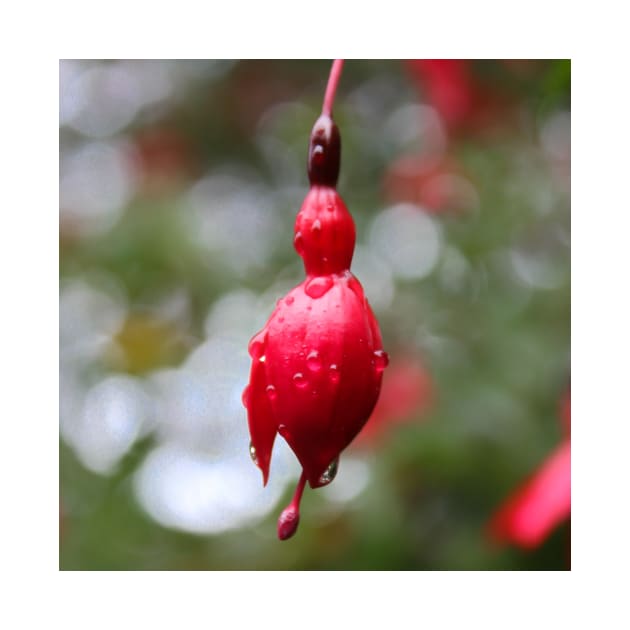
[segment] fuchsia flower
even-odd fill
[[[495,541],[512,543],[527,549],[535,548],[540,545],[557,525],[570,517],[571,505],[571,454],[570,431],[570,393],[562,400],[561,417],[568,434],[559,447],[550,455],[529,480],[516,490],[497,511],[490,522],[490,535]]]
[[[355,241],[354,222],[343,201],[335,189],[340,165],[340,135],[330,115],[330,82],[323,114],[316,122],[311,134],[308,161],[308,169],[311,188],[296,219],[294,247],[303,260],[306,274],[305,280],[280,300],[264,328],[251,340],[249,347],[252,363],[249,383],[242,396],[247,409],[251,441],[250,452],[255,463],[262,470],[263,484],[267,482],[273,444],[277,433],[285,439],[298,458],[303,470],[293,501],[281,514],[278,524],[278,537],[285,540],[295,533],[299,520],[299,504],[306,480],[313,489],[331,483],[336,473],[339,456],[359,432],[371,414],[379,395],[383,371],[389,361],[383,349],[379,327],[359,282],[350,271]]]

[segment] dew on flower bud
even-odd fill
[[[302,233],[298,231],[295,235],[294,240],[294,246],[297,252],[300,256],[302,256],[304,252],[304,245],[303,238],[301,234]]]
[[[264,351],[264,343],[257,334],[250,342],[248,348],[248,352],[252,359],[257,360],[262,360],[261,357],[263,357]]]
[[[388,354],[382,350],[378,350],[374,352],[374,362],[375,368],[377,372],[381,372],[387,367],[389,363],[389,359]]]
[[[318,276],[313,278],[306,284],[305,291],[308,296],[315,299],[322,297],[333,285],[334,281],[330,276]]]
[[[245,408],[248,408],[249,404],[249,385],[250,384],[246,385],[242,393],[241,399],[242,403]]]
[[[256,448],[254,446],[252,442],[250,442],[249,449],[249,453],[252,460],[256,465],[258,464]]]
[[[320,233],[322,228],[320,219],[316,219],[313,223],[311,227],[311,231],[316,235]]]
[[[298,387],[302,389],[308,385],[307,381],[302,373],[298,372],[293,375],[293,381],[296,387]]]
[[[294,297],[289,295],[285,299],[286,304],[289,306],[293,304],[294,302]]]
[[[332,204],[328,204],[326,209],[328,210],[326,211],[333,212],[334,210],[334,205]]]
[[[316,166],[320,166],[324,163],[325,153],[324,147],[320,145],[316,145],[313,149],[312,154],[312,160]]]
[[[268,399],[272,401],[276,399],[277,397],[277,393],[276,388],[272,385],[268,385],[266,388],[266,392]]]
[[[319,352],[316,350],[312,350],[306,358],[307,365],[310,370],[314,372],[320,372],[322,365],[321,360],[319,356]]]
[[[336,476],[338,470],[339,458],[337,457],[332,461],[324,472],[319,479],[319,483],[322,485],[326,485],[332,482]]]
[[[340,375],[338,367],[336,364],[331,364],[329,368],[329,377],[332,383],[338,383],[340,379]]]

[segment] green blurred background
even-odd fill
[[[342,167],[338,188],[357,224],[357,250],[353,266],[378,317],[392,364],[385,373],[382,399],[364,431],[342,457],[338,477],[329,487],[304,493],[300,529],[294,539],[281,543],[275,539],[275,519],[291,497],[299,472],[293,455],[278,438],[267,489],[249,458],[246,416],[239,397],[248,377],[247,341],[264,323],[277,299],[304,277],[300,261],[292,247],[294,218],[308,189],[305,164],[309,132],[320,110],[331,61],[60,61],[60,568],[70,570],[568,569],[570,553],[569,522],[563,523],[535,550],[495,544],[488,536],[488,521],[500,505],[564,439],[559,407],[570,380],[570,62],[564,60],[428,62],[396,61],[346,61],[333,113],[342,133]]]

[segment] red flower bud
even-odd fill
[[[349,270],[355,243],[355,223],[334,187],[339,163],[340,142],[337,128],[329,117],[323,115],[314,126],[309,154],[309,171],[312,186],[296,219],[294,246],[304,262],[306,279],[280,300],[264,328],[251,340],[249,347],[252,363],[249,386],[244,391],[243,401],[248,411],[252,458],[262,471],[264,485],[268,478],[272,448],[277,432],[286,440],[302,465],[303,472],[294,500],[283,513],[278,524],[278,535],[282,540],[294,534],[299,521],[299,503],[306,480],[313,489],[330,483],[335,476],[339,456],[359,432],[371,414],[379,394],[383,371],[388,362],[378,325],[359,282]]]

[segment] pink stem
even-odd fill
[[[333,62],[326,90],[323,104],[322,113],[332,118],[332,109],[335,96],[342,70],[344,61],[343,59],[335,59]]]
[[[294,535],[297,530],[299,523],[299,507],[306,481],[306,475],[303,470],[293,498],[290,504],[284,509],[279,518],[277,532],[280,540],[285,540]]]

